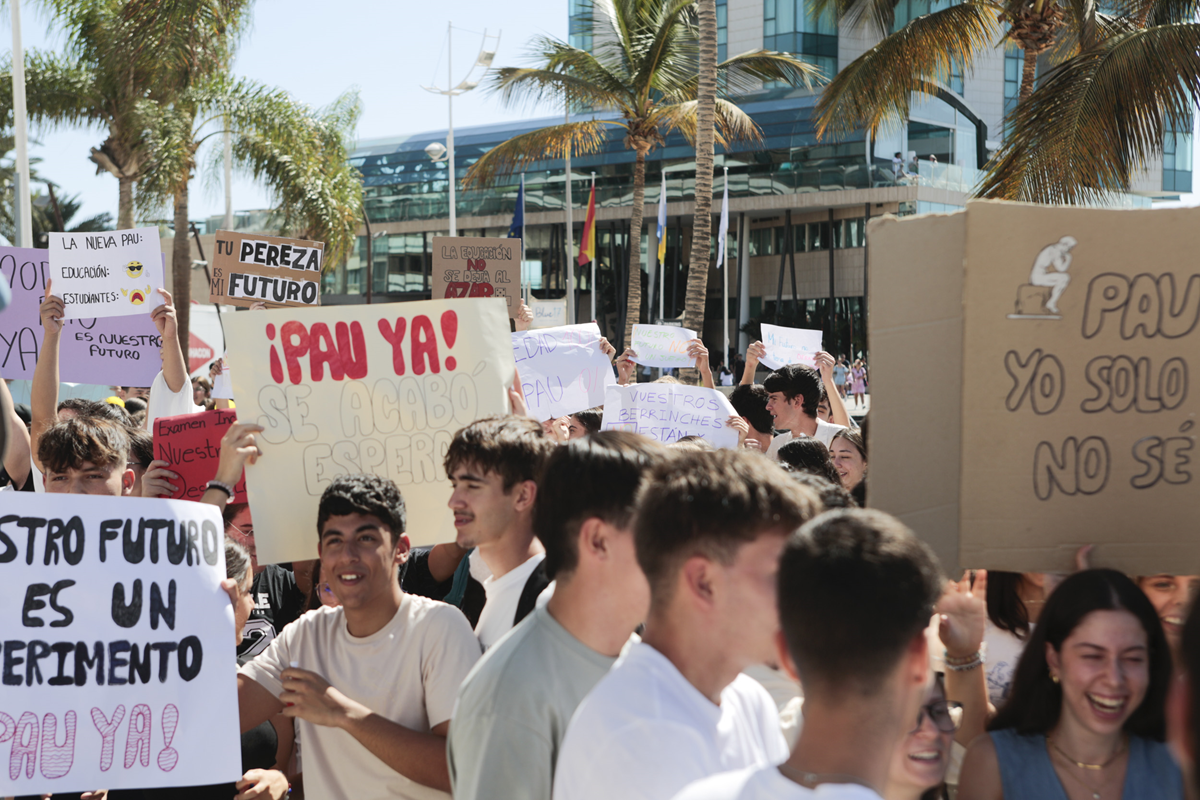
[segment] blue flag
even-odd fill
[[[525,204],[524,199],[524,176],[522,173],[521,180],[521,184],[518,192],[515,211],[513,218],[508,234],[508,238],[522,238],[522,229],[524,225],[524,208]]]

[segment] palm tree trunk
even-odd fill
[[[130,229],[134,227],[133,210],[133,198],[132,194],[134,179],[119,176],[119,203],[117,229]]]
[[[697,122],[695,142],[695,199],[692,241],[685,298],[685,326],[703,336],[704,313],[707,294],[708,272],[711,243],[711,216],[714,152],[717,50],[717,26],[715,0],[698,0],[700,54],[699,59]],[[722,354],[722,361],[729,356]]]
[[[1022,79],[1019,94],[1018,103],[1022,102],[1028,98],[1033,92],[1036,75],[1037,59],[1037,52],[1027,47],[1024,51],[1024,58]]]
[[[184,355],[185,369],[189,359],[189,333],[191,290],[191,255],[190,251],[188,215],[189,201],[187,181],[185,179],[175,193],[174,218],[174,235],[172,255],[172,293],[176,313],[179,343]]]
[[[632,326],[640,321],[642,300],[641,263],[640,245],[644,210],[645,188],[645,158],[649,148],[649,143],[639,142],[635,142],[636,154],[634,180],[633,205],[630,223],[630,238],[627,250],[629,254],[629,274],[625,313],[625,330],[624,343],[628,347],[632,341]]]

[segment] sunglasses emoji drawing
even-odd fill
[[[139,261],[133,260],[126,265],[126,271],[128,276],[135,279],[141,277],[143,272],[143,264]]]
[[[142,305],[151,291],[151,287],[148,285],[144,292],[136,289],[130,291],[123,289],[121,290],[123,295],[127,296],[133,305]]]

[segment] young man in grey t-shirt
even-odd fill
[[[649,587],[636,559],[632,529],[633,501],[649,465],[663,453],[658,445],[643,437],[625,432],[601,432],[573,441],[555,450],[546,464],[535,507],[534,530],[545,549],[548,574],[557,581],[555,591],[547,606],[536,610],[488,652],[463,682],[449,733],[448,761],[455,800],[475,800],[503,797],[507,800],[550,800],[558,749],[575,708],[611,666],[635,628],[644,620],[649,604]]]

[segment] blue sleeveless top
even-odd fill
[[[1021,736],[1010,728],[989,733],[994,745],[999,764],[1004,800],[1069,800],[1050,760],[1044,735]],[[1129,758],[1121,800],[1176,800],[1184,797],[1181,773],[1164,744],[1132,735],[1129,741]]]

